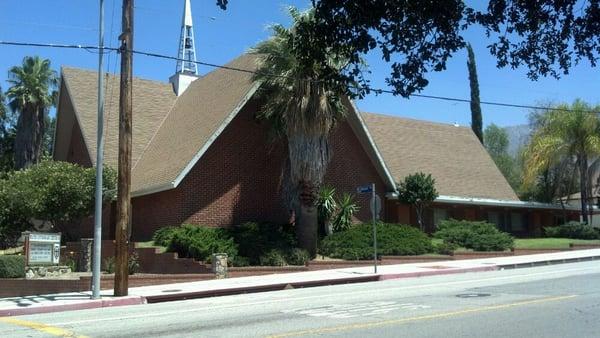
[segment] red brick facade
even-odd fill
[[[290,222],[291,214],[283,202],[282,185],[286,146],[279,140],[270,139],[267,126],[254,118],[255,104],[249,103],[237,116],[210,147],[193,168],[175,189],[139,197],[133,199],[133,231],[132,236],[134,240],[148,240],[156,229],[163,226],[190,223],[212,226],[227,226],[252,221]],[[374,181],[383,199],[385,188],[374,167],[348,124],[342,122],[333,133],[331,138],[332,158],[324,183],[333,185],[340,194],[344,192],[354,193],[357,186]],[[356,196],[360,209],[357,218],[363,221],[369,220],[368,199]]]

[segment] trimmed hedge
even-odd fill
[[[477,222],[473,221],[457,220],[451,219],[442,221],[438,227],[438,231],[434,232],[434,237],[442,239],[446,243],[478,251],[502,251],[514,248],[514,238],[507,233],[498,230],[494,224],[489,223],[482,221]]]
[[[571,221],[571,222],[557,226],[551,227],[544,227],[544,230],[546,237],[559,238],[582,239],[586,240],[595,239],[600,239],[600,230],[589,225],[575,221]]]
[[[379,223],[377,225],[377,241],[378,245],[377,252],[378,256],[383,255],[418,255],[432,252],[433,248],[430,240],[425,233],[414,227],[406,225]],[[373,257],[373,251],[372,224],[368,223],[356,225],[346,230],[326,236],[320,243],[320,253],[331,258],[338,258],[350,260],[354,260],[369,259]]]
[[[188,224],[184,224],[173,232],[166,251],[175,252],[182,258],[192,258],[203,261],[209,262],[213,253],[226,253],[231,261],[238,255],[238,247],[231,237],[229,237],[225,229],[208,227]]]
[[[21,255],[0,255],[0,278],[21,278],[25,277],[25,257]]]
[[[178,227],[170,226],[166,226],[168,227],[163,227],[155,231],[152,238],[154,245],[163,246],[168,246],[175,232],[177,231]]]
[[[266,223],[249,222],[228,229],[207,227],[187,224],[180,227],[165,227],[157,230],[153,236],[154,244],[167,247],[168,252],[177,252],[180,257],[189,257],[209,262],[213,253],[227,253],[230,264],[234,266],[264,265],[269,266],[304,265],[310,260],[309,254],[304,250],[297,248],[292,225],[281,225]]]

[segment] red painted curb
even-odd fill
[[[498,266],[494,265],[490,265],[492,266],[487,266],[471,268],[460,268],[444,270],[426,271],[395,274],[388,274],[380,275],[379,279],[380,281],[387,280],[406,278],[411,278],[427,276],[455,274],[459,273],[474,272],[493,271],[498,270]]]
[[[0,317],[16,316],[36,314],[57,312],[81,310],[108,307],[134,305],[145,304],[146,302],[145,297],[133,296],[121,297],[123,298],[93,300],[83,301],[73,304],[45,305],[26,308],[27,307],[20,308],[4,309],[0,310]]]

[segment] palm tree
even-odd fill
[[[26,168],[38,162],[41,157],[43,141],[46,125],[46,118],[49,108],[55,104],[56,98],[57,74],[50,67],[50,60],[42,59],[37,56],[31,57],[24,57],[22,66],[15,66],[10,68],[8,81],[11,85],[7,92],[10,107],[12,111],[18,114],[15,143],[15,169]]]
[[[261,83],[260,95],[265,101],[259,117],[269,120],[282,137],[286,138],[289,161],[288,190],[294,193],[292,207],[295,211],[297,242],[313,256],[316,252],[318,222],[316,200],[330,158],[329,135],[338,120],[345,116],[346,109],[342,102],[344,87],[323,78],[319,62],[301,60],[303,53],[295,48],[295,27],[299,25],[314,22],[314,10],[301,12],[291,7],[289,11],[294,24],[290,29],[279,25],[272,26],[273,37],[257,45],[251,52],[259,54],[259,64],[254,80]],[[328,66],[341,70],[344,63],[342,58],[326,53]]]
[[[589,160],[600,154],[600,121],[597,115],[592,113],[593,109],[587,104],[577,99],[571,106],[565,105],[558,106],[558,110],[553,110],[543,117],[539,128],[532,137],[529,145],[525,152],[525,183],[530,184],[537,175],[545,170],[566,160],[573,161],[578,167],[581,198],[581,214],[583,223],[588,223],[588,203],[589,181],[588,176]],[[571,112],[564,111],[571,110]]]

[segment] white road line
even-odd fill
[[[469,280],[437,283],[413,286],[391,287],[392,288],[378,289],[382,292],[396,290],[407,290],[422,289],[436,287],[445,287],[453,285],[470,284],[488,281],[514,279],[521,277],[528,277],[550,275],[578,271],[589,271],[600,270],[600,266],[596,267],[592,267],[569,269],[516,275]],[[211,307],[210,311],[224,309],[253,306],[280,303],[287,303],[297,301],[315,299],[319,299],[327,297],[336,297],[348,295],[366,294],[374,292],[371,290],[357,291],[319,295],[291,298],[273,299],[250,303],[233,304]],[[188,309],[161,312],[147,313],[136,315],[113,317],[90,319],[57,323],[53,323],[53,325],[61,326],[108,321],[114,321],[173,315],[195,312],[198,312],[198,307]]]

